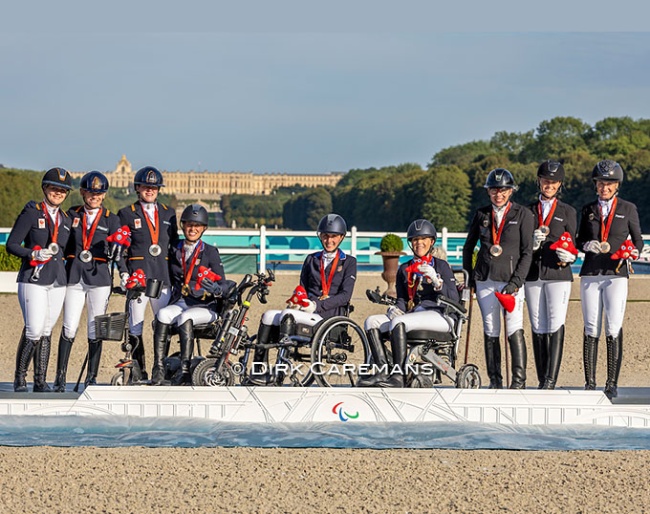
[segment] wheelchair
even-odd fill
[[[481,387],[481,378],[476,365],[467,363],[457,369],[457,361],[458,351],[463,325],[469,319],[464,304],[471,300],[469,288],[462,287],[460,304],[440,294],[436,300],[448,325],[446,328],[407,330],[407,349],[405,387],[418,388],[429,388],[441,383],[441,376],[447,376],[457,388],[476,389]],[[386,295],[380,295],[379,291],[367,290],[366,294],[369,300],[375,303],[389,306],[396,304],[396,299]],[[386,351],[390,370],[393,364],[390,352]],[[388,332],[381,334],[385,344],[388,339]],[[365,331],[356,325],[355,330],[362,332],[365,339]],[[457,272],[462,271],[467,280],[466,272],[462,270],[453,270]],[[316,377],[319,383],[326,385],[324,380],[320,380]]]
[[[348,305],[341,310],[341,315],[321,320],[313,326],[297,323],[290,312],[285,313],[276,334],[272,335],[272,340],[267,344],[256,346],[276,353],[274,358],[269,358],[270,385],[281,386],[288,379],[291,385],[305,387],[312,385],[315,380],[318,385],[329,387],[334,386],[354,386],[358,378],[358,371],[361,365],[370,365],[370,348],[365,334],[349,317],[353,309],[353,305]]]

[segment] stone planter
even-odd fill
[[[399,257],[406,254],[403,252],[377,252],[375,253],[382,256],[384,270],[381,275],[382,279],[388,284],[388,288],[384,292],[384,294],[395,297],[396,295],[396,277],[399,266]]]
[[[17,284],[16,280],[19,272],[11,271],[2,271],[0,274],[0,293],[17,293]]]

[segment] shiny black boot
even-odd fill
[[[70,339],[66,338],[62,329],[58,345],[57,364],[56,379],[55,377],[54,390],[56,392],[65,392],[66,388],[66,381],[67,369],[72,346],[74,342],[74,338]]]
[[[549,343],[549,334],[541,334],[533,332],[532,335],[532,343],[535,363],[538,381],[538,389],[543,389],[546,377],[548,365],[549,351],[548,347]]]
[[[583,359],[585,378],[585,390],[596,390],[596,370],[598,347],[598,338],[592,337],[585,334],[583,340]]]
[[[546,373],[546,377],[542,389],[550,390],[555,389],[562,359],[565,333],[565,328],[563,324],[557,331],[549,335],[549,342],[548,365]]]
[[[51,336],[42,336],[36,347],[34,355],[34,379],[33,392],[52,392],[52,391],[48,384],[46,378],[51,346]]]
[[[172,385],[176,386],[183,385],[192,385],[191,368],[191,362],[194,346],[194,340],[193,321],[190,319],[178,327],[178,331],[180,342],[180,352],[181,366],[172,379]]]
[[[374,385],[378,387],[403,388],[405,384],[407,344],[407,338],[406,329],[404,323],[398,323],[393,329],[391,333],[391,347],[394,365],[387,379],[378,380]]]
[[[88,339],[88,370],[84,386],[85,388],[91,385],[96,385],[101,357],[103,343],[102,340],[94,339]]]
[[[508,340],[511,353],[512,375],[512,380],[510,385],[510,389],[526,389],[526,383],[527,350],[526,347],[523,329],[518,330],[508,337]]]
[[[388,377],[388,364],[385,350],[379,329],[371,329],[367,331],[368,339],[372,357],[372,363],[374,366],[375,374],[361,377],[357,380],[356,387],[374,387],[377,382],[385,381]]]
[[[18,346],[16,358],[16,367],[15,371],[14,388],[14,392],[27,392],[27,388],[26,375],[38,341],[26,339],[25,329],[24,328]]]
[[[153,341],[154,351],[154,361],[152,371],[151,385],[163,385],[165,381],[165,372],[164,359],[167,355],[168,347],[168,338],[170,330],[170,325],[156,321],[155,325]]]
[[[623,339],[622,328],[619,332],[618,336],[606,336],[607,352],[607,378],[604,391],[606,395],[610,400],[617,397],[617,386],[622,360],[622,349]]]
[[[498,337],[493,337],[485,335],[484,338],[484,346],[486,362],[486,368],[489,380],[490,381],[489,386],[490,389],[503,389],[503,382],[501,370],[501,352],[500,341]]]
[[[270,380],[270,374],[267,359],[268,353],[268,349],[255,346],[253,361],[251,365],[251,369],[246,381],[243,385],[268,385]],[[256,340],[256,345],[265,345],[270,342],[273,326],[260,323]]]

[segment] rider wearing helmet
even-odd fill
[[[60,208],[72,188],[71,174],[63,168],[57,167],[47,171],[42,178],[43,200],[38,203],[31,201],[26,204],[14,224],[6,244],[7,253],[20,257],[23,261],[18,276],[18,299],[22,310],[25,327],[18,346],[14,385],[15,392],[27,392],[26,376],[30,361],[34,358],[34,392],[50,392],[46,377],[51,345],[51,333],[63,306],[67,281],[63,251],[70,235],[71,221],[69,215]]]
[[[269,310],[263,314],[258,331],[257,342],[263,344],[267,343],[273,338],[293,335],[297,326],[305,327],[308,331],[321,320],[339,315],[346,315],[351,300],[356,279],[357,263],[356,258],[345,254],[339,247],[348,231],[345,220],[339,214],[328,214],[319,221],[317,231],[323,250],[308,255],[303,264],[300,277],[300,287],[305,289],[306,297],[302,305],[282,310]],[[268,381],[269,375],[266,368],[267,349],[256,349],[250,378],[252,383],[264,386]]]
[[[95,384],[98,372],[102,349],[102,340],[97,338],[94,321],[95,316],[105,314],[112,285],[111,262],[107,253],[107,237],[120,229],[120,221],[117,215],[101,206],[109,188],[109,182],[105,175],[97,171],[91,171],[83,176],[80,183],[80,191],[83,201],[82,205],[72,207],[68,212],[72,221],[71,234],[65,250],[68,281],[65,297],[63,315],[63,324],[58,345],[57,370],[54,388],[55,392],[65,392],[67,368],[70,354],[79,324],[84,305],[87,304],[88,370],[85,385]],[[126,266],[121,259],[117,264],[121,272],[126,272]]]
[[[537,222],[533,235],[533,259],[525,284],[526,302],[531,323],[533,349],[538,381],[538,389],[555,389],[562,357],[565,329],[565,323],[573,276],[571,265],[578,256],[561,247],[554,250],[550,247],[567,234],[574,241],[577,227],[577,216],[574,208],[557,199],[566,175],[561,162],[546,160],[538,167],[537,182],[540,193],[538,200],[529,206]]]
[[[577,247],[586,252],[580,272],[581,281],[580,286],[584,326],[583,353],[585,377],[585,389],[592,390],[596,388],[596,370],[598,341],[601,333],[602,313],[605,317],[607,356],[607,379],[604,393],[611,398],[617,397],[617,384],[621,365],[623,336],[622,328],[628,291],[628,264],[622,259],[612,258],[629,236],[635,248],[631,252],[631,258],[637,258],[643,247],[639,218],[636,206],[618,196],[620,186],[623,181],[623,170],[616,161],[604,160],[596,164],[592,172],[592,179],[596,187],[597,199],[582,208],[580,224],[577,237]]]
[[[169,273],[168,258],[169,249],[178,243],[178,231],[175,211],[157,200],[160,188],[164,186],[163,177],[160,171],[154,167],[146,166],[137,171],[134,178],[134,188],[139,200],[132,205],[122,208],[118,213],[122,225],[127,225],[131,233],[131,244],[127,251],[127,262],[128,272],[121,273],[121,287],[124,288],[129,275],[138,269],[142,269],[147,278],[156,278],[162,282],[160,298],[149,298],[143,295],[137,302],[130,302],[129,337],[133,350],[133,355],[143,372],[143,380],[147,379],[143,341],[142,336],[146,306],[150,302],[155,317],[159,310],[169,303],[171,292],[171,285]]]
[[[491,388],[502,388],[500,334],[501,330],[500,305],[495,293],[515,295],[515,309],[511,312],[506,312],[507,336],[512,358],[512,381],[509,388],[525,389],[526,371],[526,350],[523,327],[524,284],[532,261],[533,246],[534,216],[530,210],[510,200],[517,188],[513,175],[507,169],[497,168],[489,172],[484,186],[490,199],[490,204],[477,210],[472,220],[463,250],[463,266],[470,274],[470,283],[475,284],[477,297],[483,320],[486,366]],[[473,262],[475,246],[479,240],[481,244],[474,267]]]
[[[177,326],[180,340],[180,349],[181,367],[172,379],[172,385],[191,385],[190,365],[194,346],[194,325],[210,323],[216,319],[215,304],[217,298],[221,296],[222,286],[225,280],[225,274],[218,248],[202,241],[202,236],[208,226],[208,211],[200,204],[193,204],[186,207],[181,216],[181,226],[185,239],[178,242],[170,252],[170,261],[172,292],[170,304],[157,312],[154,334],[154,360],[152,374],[152,385],[162,385],[165,379],[164,360],[168,352],[168,336],[172,325]],[[204,277],[198,285],[200,267],[208,268],[220,278],[213,280]]]
[[[369,316],[364,324],[377,374],[360,378],[357,383],[357,387],[404,387],[404,383],[407,349],[407,332],[415,330],[438,330],[443,333],[449,330],[449,324],[442,314],[443,308],[435,301],[439,295],[444,295],[454,301],[459,301],[459,296],[454,275],[448,263],[444,260],[433,256],[437,233],[433,224],[425,219],[417,219],[410,224],[407,231],[408,243],[413,252],[413,258],[399,267],[396,280],[397,303],[389,308],[386,314]],[[394,367],[388,374],[387,360],[382,339],[390,338]]]

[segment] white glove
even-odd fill
[[[634,248],[630,253],[632,259],[634,260],[638,259],[640,254],[638,249],[636,248]]]
[[[577,256],[566,250],[561,248],[557,248],[559,249],[556,249],[556,253],[562,263],[571,263],[575,261]]]
[[[46,261],[53,257],[54,253],[47,248],[42,248],[44,249],[36,250],[32,251],[32,259],[38,261]]]
[[[539,249],[544,241],[546,240],[546,235],[543,234],[540,229],[536,229],[533,233],[533,251],[535,251]]]
[[[307,306],[300,306],[300,310],[304,312],[306,312],[310,314],[315,312],[316,308],[317,307],[315,302],[311,300],[307,300],[308,304]]]
[[[432,266],[428,264],[420,264],[418,268],[419,272],[431,283],[436,291],[440,290],[443,284],[442,280],[440,276]]]
[[[120,274],[120,286],[119,286],[122,290],[126,291],[126,284],[130,276],[129,273],[128,273],[125,272]]]
[[[601,253],[602,251],[600,242],[596,240],[592,240],[587,242],[583,245],[583,250],[586,252],[591,252],[597,254]]]
[[[397,317],[405,314],[403,311],[396,306],[390,306],[387,311],[387,315],[390,320],[392,320]]]

